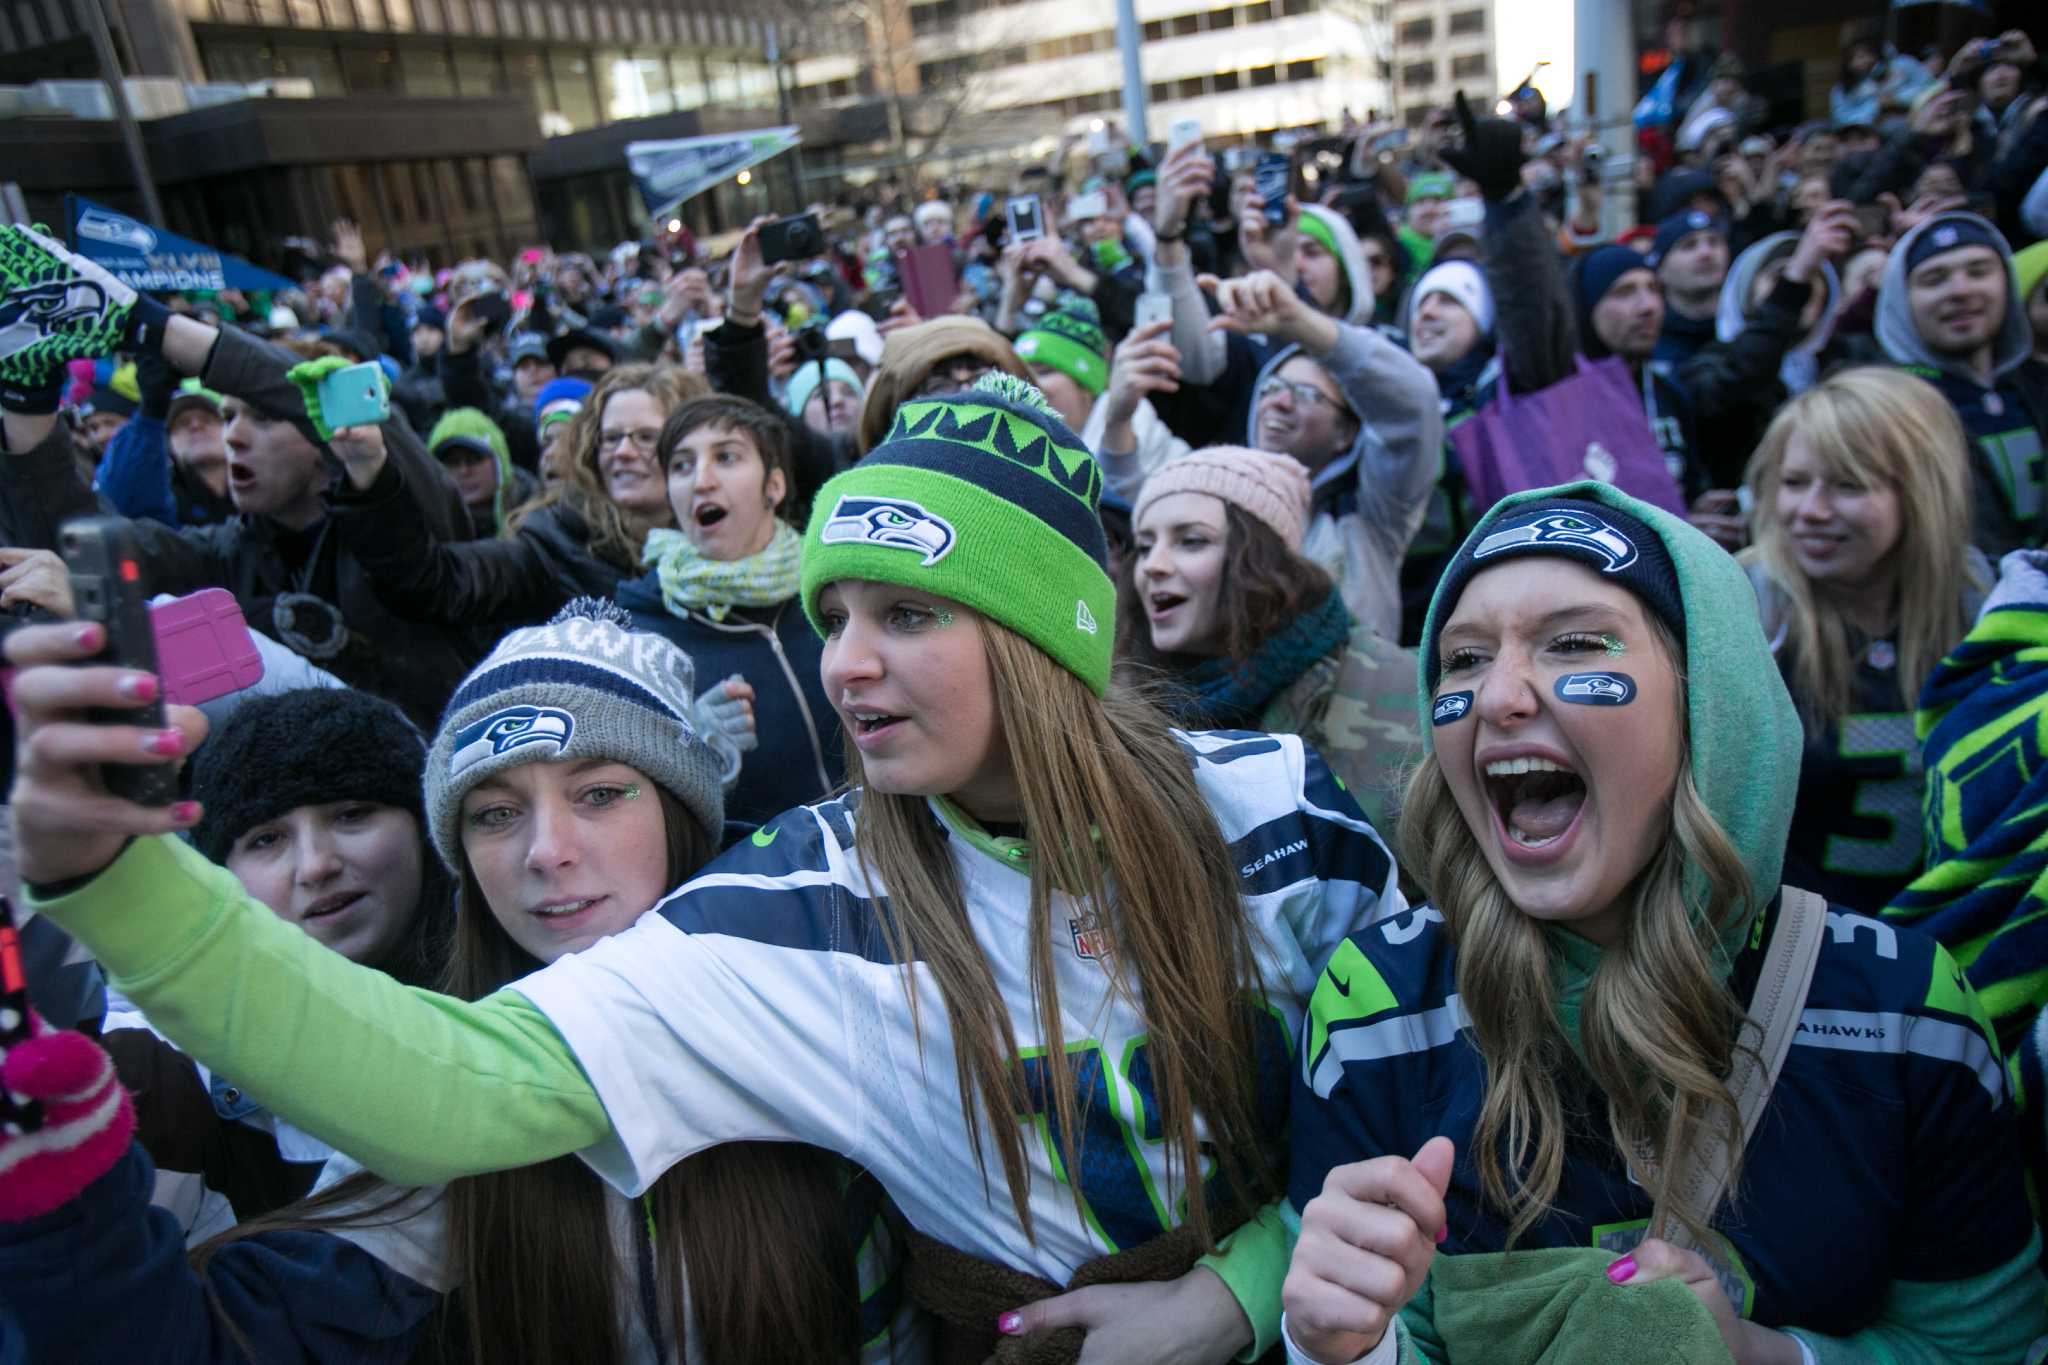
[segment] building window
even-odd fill
[[[1186,14],[1174,18],[1171,23],[1171,34],[1176,37],[1192,35],[1200,31],[1200,16],[1196,14]]]
[[[1249,84],[1254,87],[1270,86],[1277,83],[1278,77],[1275,67],[1268,66],[1254,69],[1247,73]]]
[[[1402,23],[1397,30],[1397,43],[1404,46],[1418,46],[1428,44],[1434,40],[1434,20],[1429,17]]]
[[[1167,22],[1163,20],[1152,20],[1143,24],[1141,32],[1144,41],[1148,42],[1162,40],[1167,34]]]
[[[1434,85],[1436,78],[1436,65],[1434,60],[1405,64],[1401,71],[1401,83],[1406,88],[1422,88]]]
[[[1245,23],[1252,24],[1270,21],[1273,16],[1273,9],[1270,0],[1257,0],[1257,2],[1245,6]]]
[[[1291,17],[1315,12],[1319,7],[1319,0],[1280,0],[1280,13],[1285,17]]]
[[[1222,94],[1234,92],[1240,87],[1240,74],[1234,71],[1216,73],[1213,79],[1213,88],[1215,93]]]
[[[1486,14],[1484,10],[1467,10],[1454,13],[1449,16],[1448,33],[1453,36],[1470,35],[1484,33],[1486,28]]]
[[[1488,62],[1487,54],[1482,53],[1456,56],[1452,59],[1451,71],[1453,78],[1480,77],[1486,74]]]
[[[437,47],[408,45],[399,50],[400,89],[408,96],[453,96],[457,93],[455,73],[446,53]]]
[[[1321,59],[1308,59],[1287,63],[1286,78],[1290,82],[1315,80],[1320,78]]]

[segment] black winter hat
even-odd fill
[[[195,754],[192,766],[192,796],[203,803],[203,815],[191,833],[196,846],[210,861],[221,862],[237,839],[255,826],[301,806],[362,799],[411,812],[426,837],[421,784],[427,745],[417,728],[392,703],[353,689],[307,688],[257,697],[243,702]]]

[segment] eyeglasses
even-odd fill
[[[1339,408],[1340,403],[1310,383],[1299,381],[1292,381],[1280,376],[1273,376],[1262,384],[1258,393],[1259,401],[1263,403],[1279,397],[1283,392],[1291,396],[1296,403],[1308,407],[1324,407],[1334,410]]]
[[[599,436],[599,448],[605,450],[616,449],[628,441],[643,452],[652,452],[659,442],[660,430],[653,428],[641,428],[630,430],[603,430]]]
[[[943,360],[934,366],[911,397],[926,398],[968,387],[993,369],[992,365],[976,357],[961,355]]]

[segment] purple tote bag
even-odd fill
[[[1477,515],[1508,494],[1590,478],[1615,485],[1631,495],[1684,517],[1688,509],[1651,430],[1642,401],[1622,360],[1612,357],[1593,362],[1579,355],[1575,373],[1531,395],[1512,396],[1504,373],[1496,384],[1497,398],[1451,429],[1448,436]]]

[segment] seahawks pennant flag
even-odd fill
[[[715,183],[769,159],[799,144],[801,131],[794,125],[734,134],[629,143],[625,149],[629,169],[649,214],[657,220]]]

